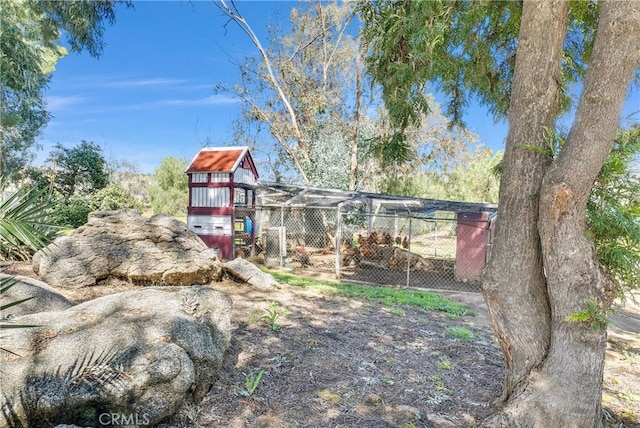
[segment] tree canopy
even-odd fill
[[[267,40],[259,40],[235,3],[220,0],[215,3],[254,43],[257,53],[246,57],[239,65],[239,82],[231,88],[219,88],[233,91],[243,102],[243,115],[237,125],[237,139],[266,155],[275,180],[294,179],[313,186],[346,189],[366,189],[376,191],[395,191],[400,189],[391,183],[383,183],[378,177],[403,180],[409,171],[388,156],[387,140],[390,133],[390,122],[386,111],[374,107],[379,101],[379,90],[364,73],[364,52],[358,32],[353,3],[308,2],[290,10],[290,31],[281,30],[284,25],[272,25]],[[425,102],[433,113],[419,126],[407,131],[405,159],[414,159],[416,169],[428,164],[433,167],[447,157],[454,157],[472,145],[476,137],[461,129],[451,130],[448,121],[431,96]]]
[[[383,98],[393,124],[400,130],[420,122],[420,114],[430,112],[424,96],[429,85],[442,92],[447,100],[445,111],[454,125],[463,124],[462,115],[472,100],[477,100],[498,118],[506,118],[508,114],[522,9],[522,2],[449,1],[445,0],[399,2],[388,0],[362,3],[358,11],[367,23],[362,33],[364,42],[370,50],[366,60],[367,70],[383,90]],[[569,10],[569,25],[564,46],[562,67],[550,78],[562,87],[558,112],[567,111],[571,104],[571,85],[581,79],[588,63],[595,33],[599,2],[574,1]]]
[[[155,171],[155,183],[149,187],[149,191],[151,200],[151,205],[155,214],[182,215],[186,214],[188,202],[188,178],[185,172],[187,165],[187,161],[182,158],[169,157],[163,159],[160,166]]]
[[[99,56],[103,48],[104,25],[114,23],[117,0],[40,1],[18,0],[4,0],[0,9],[0,50],[0,103],[2,107],[0,114],[0,175],[7,175],[18,172],[28,161],[36,138],[49,119],[43,94],[57,61],[69,52],[87,51],[93,56]]]
[[[94,143],[83,140],[79,145],[69,148],[57,143],[47,159],[52,165],[54,188],[67,199],[73,196],[86,196],[106,187],[109,181],[109,174],[106,161],[100,147]]]
[[[366,129],[363,110],[370,93],[364,85],[359,43],[348,30],[353,24],[353,5],[345,4],[313,2],[291,10],[290,22],[291,31],[287,33],[280,30],[281,26],[274,25],[266,41],[260,41],[234,3],[222,0],[215,2],[217,6],[247,34],[257,49],[257,55],[250,55],[239,65],[240,81],[231,89],[243,102],[243,119],[240,135],[250,135],[252,130],[258,132],[267,131],[276,144],[264,151],[276,153],[270,166],[279,169],[274,175],[281,177],[283,173],[282,160],[287,160],[304,183],[322,186],[332,186],[342,188],[355,188],[366,163]]]

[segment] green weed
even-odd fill
[[[257,389],[264,374],[263,370],[257,371],[251,370],[247,373],[242,373],[245,378],[245,389],[241,390],[239,394],[246,396],[251,396]]]
[[[600,307],[598,303],[590,299],[587,303],[587,307],[585,310],[573,313],[566,316],[564,320],[574,322],[590,324],[594,332],[598,332],[603,328],[605,328],[610,322],[606,314],[612,310],[610,309],[604,309]]]
[[[445,334],[452,337],[463,340],[469,340],[474,338],[475,336],[472,331],[465,327],[453,326],[445,328]]]
[[[287,315],[291,313],[288,310],[280,308],[278,303],[274,301],[269,301],[269,308],[265,309],[267,313],[260,318],[263,322],[269,326],[272,331],[277,331],[281,328],[277,323],[277,319],[282,315]]]
[[[452,361],[445,357],[442,357],[439,364],[440,369],[447,370],[452,370],[454,367],[454,365]]]

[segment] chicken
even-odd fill
[[[402,237],[400,236],[398,236],[395,238],[395,242],[397,246],[401,245],[402,241]]]
[[[352,248],[348,249],[348,251],[343,252],[342,263],[342,265],[346,267],[350,265],[353,260],[354,262],[357,267],[360,263],[360,249],[356,247],[357,248]]]
[[[384,244],[388,246],[392,246],[393,244],[393,239],[391,235],[389,233],[385,232],[383,234],[383,238]]]
[[[407,236],[406,235],[402,241],[402,247],[406,249],[409,247],[409,241]]]
[[[373,231],[369,236],[367,239],[367,243],[370,245],[372,245],[375,243],[377,243],[378,235],[377,237],[377,232]]]
[[[298,262],[304,267],[311,266],[310,258],[308,254],[307,255],[306,250],[304,246],[300,246],[296,247],[296,256],[295,256],[291,259]]]
[[[398,265],[397,263],[397,259],[395,255],[391,255],[390,259],[389,260],[389,268],[392,269],[397,269]]]

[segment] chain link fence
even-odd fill
[[[492,219],[488,213],[458,213],[446,211],[435,211],[424,217],[367,213],[362,206],[346,206],[335,208],[323,208],[272,206],[256,207],[257,239],[253,255],[260,262],[268,266],[294,270],[296,274],[328,279],[401,287],[415,287],[471,291],[480,291],[480,277],[489,257],[493,234]]]

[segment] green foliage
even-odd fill
[[[503,153],[501,152],[493,153],[490,148],[482,147],[478,147],[475,153],[467,153],[451,172],[445,174],[437,180],[432,181],[436,184],[432,189],[436,190],[438,185],[444,187],[444,199],[471,202],[484,202],[497,203],[499,191],[499,179],[493,172],[495,165],[501,161]],[[428,196],[434,198],[438,195],[432,194]],[[426,185],[427,192],[430,191],[429,186]]]
[[[475,337],[472,331],[465,327],[457,326],[453,326],[445,328],[445,334],[463,340],[469,340]]]
[[[186,160],[182,158],[169,157],[162,160],[160,166],[155,171],[155,175],[158,186],[165,191],[172,189],[188,190],[188,178],[185,172],[187,165]]]
[[[598,332],[607,326],[610,322],[606,315],[609,310],[606,310],[600,307],[598,303],[590,299],[587,303],[587,307],[585,310],[570,314],[564,320],[572,322],[586,323],[590,325],[594,332]]]
[[[256,371],[252,370],[248,372],[242,374],[245,378],[245,389],[241,390],[240,393],[241,394],[248,397],[254,394],[259,385],[264,374],[263,370]]]
[[[387,175],[382,177],[381,181],[377,187],[377,191],[382,194],[412,197],[421,197],[427,188],[423,183],[422,176],[415,174],[408,176],[401,175],[396,172],[391,172]],[[442,199],[447,199],[443,197]]]
[[[360,12],[365,22],[363,37],[370,53],[366,61],[367,70],[383,88],[383,98],[395,126],[402,130],[420,120],[419,114],[427,113],[421,100],[426,82],[436,82],[439,88],[449,100],[446,113],[457,123],[461,123],[462,112],[471,94],[475,94],[497,114],[505,116],[508,109],[509,85],[513,69],[521,6],[513,2],[451,2],[436,0],[431,1],[396,2],[388,1],[362,4]]]
[[[280,308],[278,303],[274,301],[269,301],[269,308],[265,309],[266,314],[259,318],[267,325],[268,325],[271,331],[277,331],[281,328],[277,323],[278,318],[283,315],[287,315],[291,313],[288,310]]]
[[[172,189],[165,191],[156,186],[150,186],[149,191],[151,200],[151,204],[154,214],[165,214],[175,216],[186,216],[188,201],[188,191],[183,191],[176,189]]]
[[[3,0],[0,10],[0,81],[1,90],[0,95],[0,140],[2,144],[0,152],[0,175],[7,176],[18,174],[31,157],[30,150],[42,128],[46,125],[49,117],[43,97],[43,92],[58,60],[67,54],[67,49],[61,46],[60,40],[63,33],[72,51],[86,50],[96,58],[101,52],[104,23],[112,23],[115,18],[115,0],[41,1]]]
[[[76,228],[86,223],[88,219],[88,215],[95,210],[94,202],[91,197],[83,196],[75,196],[68,199],[61,198],[57,200],[55,214],[54,213],[56,223],[62,225],[73,228]]]
[[[499,190],[499,176],[494,171],[496,167],[502,161],[502,152],[495,153],[488,148],[479,145],[474,152],[466,150],[461,151],[449,158],[447,164],[443,168],[433,167],[418,169],[408,169],[406,173],[399,174],[392,172],[383,177],[377,188],[380,193],[415,197],[472,202],[484,202],[497,203]]]
[[[276,181],[301,179],[306,184],[321,187],[353,189],[367,179],[372,161],[373,138],[378,135],[378,122],[367,115],[367,105],[375,93],[363,75],[363,66],[359,40],[353,37],[354,4],[347,2],[300,2],[299,7],[291,8],[289,32],[282,31],[283,25],[272,25],[265,41],[251,38],[259,52],[240,63],[240,81],[231,88],[219,88],[231,92],[243,101],[242,117],[237,124],[237,139],[265,153],[268,159],[268,166]],[[227,9],[217,0],[217,5],[249,35],[250,29],[233,1]],[[273,141],[272,147],[257,145],[255,141]]]
[[[131,193],[119,184],[110,184],[91,195],[96,210],[119,210],[123,209],[128,210],[139,210],[142,208],[142,204],[135,198],[131,194]]]
[[[166,214],[174,216],[179,215],[186,215],[186,211],[188,204],[188,178],[185,172],[187,165],[185,159],[179,158],[169,157],[162,160],[161,165],[155,170],[155,184],[149,187],[149,192],[151,200],[151,205],[155,214]]]
[[[94,143],[83,141],[73,148],[66,148],[60,144],[56,145],[50,154],[48,160],[52,166],[43,168],[30,167],[24,172],[34,185],[48,191],[56,201],[54,215],[55,223],[75,228],[86,223],[89,213],[97,210],[140,209],[141,205],[132,195],[119,184],[109,184],[109,170],[101,148]]]
[[[45,189],[40,189],[33,187],[23,187],[0,201],[0,259],[12,259],[27,260],[33,253],[48,244],[54,237],[59,228],[52,219],[51,213],[53,206],[53,202]],[[4,185],[0,182],[0,190],[4,191]]]
[[[386,0],[360,3],[359,12],[365,23],[361,34],[369,55],[365,60],[367,70],[373,80],[383,88],[382,96],[389,113],[392,125],[400,132],[419,123],[423,114],[428,115],[427,103],[423,101],[426,84],[434,85],[447,98],[446,113],[454,125],[461,124],[463,112],[472,98],[478,99],[495,117],[504,118],[508,114],[522,6],[522,2],[420,0],[403,2]],[[570,6],[570,25],[565,45],[563,67],[561,78],[562,90],[561,111],[567,111],[571,104],[570,84],[580,80],[585,71],[594,37],[599,2],[571,1]]]
[[[128,191],[118,184],[110,184],[105,187],[92,194],[84,196],[74,196],[68,199],[60,198],[58,199],[54,215],[57,224],[66,226],[76,228],[86,223],[91,212],[101,210],[140,210],[142,206]]]
[[[640,276],[640,171],[632,169],[640,152],[640,125],[636,125],[630,129],[619,131],[610,154],[607,158],[593,187],[587,206],[587,213],[589,233],[594,240],[598,257],[617,287],[619,292],[637,287]]]
[[[92,142],[83,141],[73,148],[67,148],[57,143],[49,156],[48,161],[53,164],[54,180],[54,187],[63,197],[68,198],[75,196],[86,196],[106,187],[109,181],[109,175],[106,161],[99,146]]]

